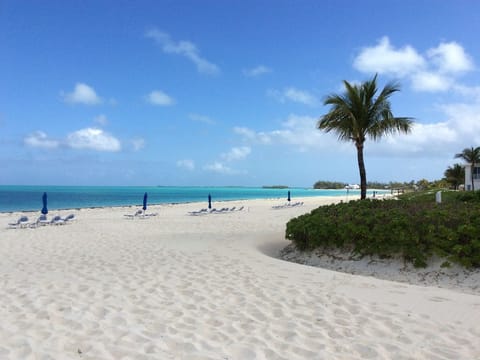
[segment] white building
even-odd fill
[[[472,170],[472,165],[470,164],[466,164],[465,167],[465,190],[470,191],[472,190],[472,176],[471,178]],[[476,190],[480,190],[480,165],[476,165],[473,172],[474,189]]]

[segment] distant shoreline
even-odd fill
[[[360,191],[332,190],[320,190],[309,188],[290,188],[286,189],[251,187],[120,187],[58,186],[0,186],[0,213],[23,212],[32,212],[39,211],[42,207],[42,194],[48,192],[48,210],[59,210],[112,207],[135,206],[142,204],[144,193],[148,193],[148,205],[175,204],[180,204],[196,202],[207,204],[209,194],[213,203],[220,201],[260,199],[283,199],[287,202],[288,192],[292,201],[302,197],[321,197],[326,196],[345,197],[346,200],[355,195]],[[369,190],[369,195],[372,195],[374,190]]]

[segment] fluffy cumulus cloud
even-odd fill
[[[272,69],[263,65],[260,65],[253,68],[243,70],[243,74],[248,77],[257,77],[261,75],[262,75],[273,72],[272,71]]]
[[[250,142],[264,144],[268,144],[272,142],[271,136],[266,132],[257,132],[251,129],[244,127],[234,127],[233,131],[240,136]]]
[[[223,163],[218,161],[215,161],[215,162],[208,164],[204,166],[204,170],[226,175],[233,175],[239,173]]]
[[[427,55],[438,68],[439,71],[446,73],[455,73],[468,71],[473,70],[474,66],[472,61],[469,55],[465,51],[462,46],[455,42],[451,42],[449,43],[441,43],[438,47],[428,50]]]
[[[409,134],[393,135],[386,136],[382,141],[376,143],[371,141],[366,147],[367,151],[376,156],[418,157],[441,158],[453,159],[453,155],[466,146],[465,144],[473,144],[480,143],[480,105],[476,104],[452,104],[442,106],[443,120],[436,122],[427,123],[415,122]]]
[[[441,91],[445,91],[449,89],[453,83],[450,78],[438,73],[424,71],[422,72],[418,72],[411,75],[412,86],[414,90],[421,91],[434,92]]]
[[[216,161],[208,164],[203,167],[204,171],[205,170],[222,174],[226,175],[243,174],[247,172],[233,169],[231,166],[232,162],[243,160],[251,153],[251,148],[248,146],[240,146],[238,147],[232,147],[228,152],[220,154],[221,161]]]
[[[398,76],[404,75],[424,66],[425,61],[421,55],[417,53],[415,49],[408,45],[402,48],[396,49],[391,45],[388,37],[382,37],[376,46],[363,48],[359,55],[354,59],[354,67],[361,72],[374,73],[392,73]]]
[[[107,133],[100,129],[96,128],[85,128],[68,134],[66,140],[66,144],[70,147],[76,149],[87,149],[99,151],[115,152],[120,150],[121,146],[120,141],[113,136]]]
[[[289,101],[299,103],[310,106],[317,106],[319,103],[318,99],[308,91],[298,89],[294,87],[288,87],[281,91],[277,90],[273,90],[271,89],[267,91],[267,95],[273,98],[282,103]]]
[[[164,106],[169,106],[174,104],[175,100],[167,94],[164,92],[160,90],[155,90],[148,94],[146,98],[147,102],[148,102],[153,105]]]
[[[57,140],[50,139],[45,132],[41,131],[37,131],[28,135],[24,138],[24,143],[26,146],[38,148],[51,149],[58,148],[60,144],[61,143]]]
[[[62,93],[64,100],[68,103],[74,104],[95,105],[102,103],[102,99],[97,95],[94,89],[90,86],[84,83],[77,83],[73,91],[69,93],[64,94]]]
[[[240,147],[234,147],[228,152],[221,155],[222,158],[227,161],[233,161],[245,159],[251,152],[251,148],[247,146],[242,146]]]
[[[337,143],[335,135],[329,134],[325,134],[315,128],[319,118],[292,114],[282,123],[280,128],[267,131],[257,131],[243,127],[236,127],[232,130],[237,134],[240,135],[244,142],[251,144],[262,145],[273,145],[291,146],[292,150],[302,152],[313,150],[315,151],[342,147],[345,145]]]
[[[436,47],[428,49],[423,55],[409,44],[401,48],[396,48],[391,45],[388,37],[382,37],[376,45],[369,47],[364,47],[354,59],[353,66],[358,70],[365,73],[376,73],[390,75],[396,77],[402,77],[410,79],[413,89],[418,91],[435,92],[441,92],[449,90],[458,91],[463,87],[457,83],[458,76],[474,69],[473,61],[460,44],[453,42],[442,42]]]
[[[454,129],[451,122],[446,121],[444,122],[432,123],[428,124],[416,123],[413,125],[412,130],[409,134],[401,134],[389,135],[385,137],[379,142],[369,141],[366,147],[366,153],[380,157],[386,156],[409,157],[421,157],[425,156],[432,157],[438,157],[451,156],[459,145],[459,132]]]
[[[377,142],[367,139],[365,150],[370,156],[383,157],[388,156],[394,158],[422,157],[451,159],[453,155],[469,144],[480,144],[480,102],[472,104],[450,104],[441,106],[442,120],[437,122],[427,123],[415,122],[409,134],[396,134],[386,136]],[[325,154],[353,153],[354,149],[352,144],[348,142],[339,142],[336,133],[326,133],[316,129],[318,118],[292,114],[283,122],[279,128],[266,131],[258,131],[244,127],[237,127],[232,130],[240,137],[242,141],[250,146],[280,146],[284,148],[288,147],[291,151],[320,153]]]
[[[26,136],[23,140],[24,144],[29,147],[49,149],[54,149],[62,147],[77,149],[86,149],[100,151],[115,152],[121,150],[121,144],[118,139],[98,128],[85,128],[73,132],[69,134],[64,138],[59,140],[52,139],[44,131],[37,131]]]
[[[189,159],[180,159],[182,160],[178,160],[176,164],[177,166],[177,167],[191,171],[193,171],[195,168],[195,163],[193,160]]]
[[[215,74],[219,72],[218,66],[210,62],[201,56],[200,52],[195,44],[189,41],[184,40],[178,41],[173,40],[169,34],[157,29],[150,29],[145,35],[145,36],[154,40],[162,49],[164,53],[180,55],[186,58],[196,65],[198,71],[202,73]]]

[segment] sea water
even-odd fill
[[[252,187],[172,187],[152,186],[148,187],[116,186],[0,186],[0,212],[23,211],[40,211],[42,207],[42,196],[45,191],[48,197],[47,207],[52,210],[63,209],[142,205],[144,193],[148,193],[148,204],[203,202],[207,203],[208,195],[212,196],[212,202],[230,200],[262,199],[271,198],[287,200],[289,190],[293,202],[296,197],[325,196],[342,196],[346,198],[360,194],[359,190],[330,190],[323,190],[307,188],[291,188],[287,189]],[[367,194],[372,196],[372,190]]]

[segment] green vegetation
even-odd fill
[[[353,141],[357,150],[357,158],[360,176],[361,199],[366,199],[367,181],[363,153],[366,137],[377,140],[386,135],[398,132],[407,134],[411,129],[413,123],[411,118],[403,117],[394,117],[390,105],[390,97],[396,92],[400,90],[399,85],[395,83],[388,83],[377,97],[377,74],[372,79],[359,85],[353,85],[344,80],[345,91],[342,95],[333,94],[328,96],[324,102],[325,105],[331,105],[330,111],[320,119],[317,125],[318,129],[328,132],[332,131],[336,133],[340,141]]]
[[[331,181],[318,181],[314,184],[313,188],[316,189],[342,189],[347,185],[346,183]]]
[[[350,251],[359,256],[376,255],[386,258],[400,256],[406,261],[411,262],[417,267],[424,267],[431,255],[437,255],[445,259],[445,266],[452,261],[468,268],[480,266],[480,193],[467,192],[442,192],[442,204],[435,204],[435,191],[405,194],[398,200],[375,200],[355,201],[320,207],[309,213],[293,219],[287,223],[286,238],[292,241],[299,250],[311,250],[324,247],[335,247]]]
[[[460,185],[464,183],[465,177],[465,169],[459,164],[455,164],[452,166],[450,166],[445,170],[444,175],[446,181],[456,190],[458,189]]]
[[[289,187],[285,185],[264,185],[266,186],[262,186],[262,188],[267,189],[288,189]]]

